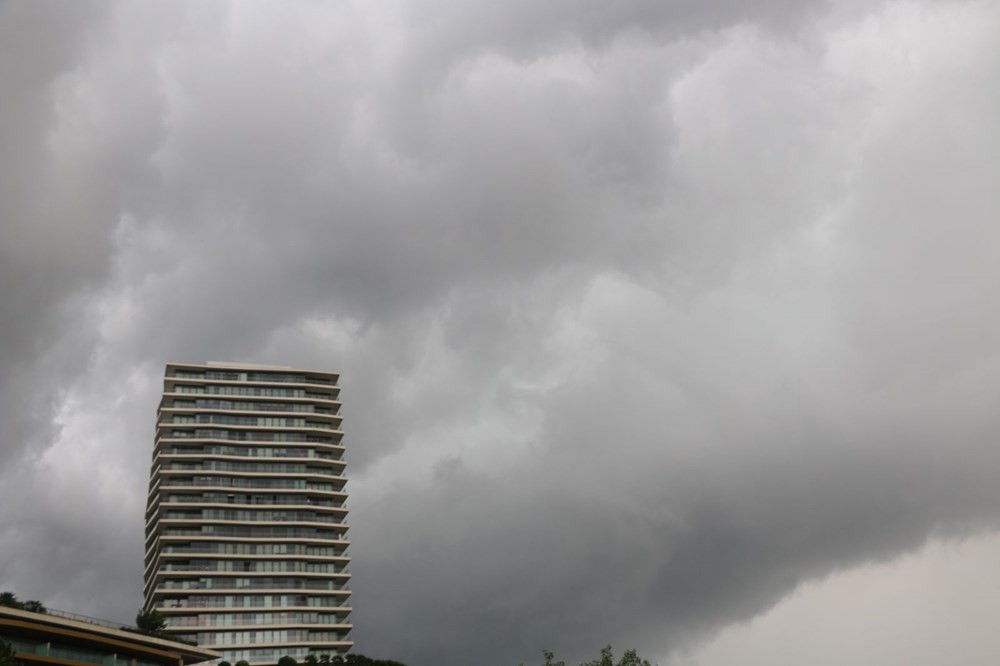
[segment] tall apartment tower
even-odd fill
[[[159,406],[145,528],[144,608],[164,614],[169,634],[221,652],[226,660],[274,663],[281,657],[346,653],[352,647],[347,565],[345,485],[338,374],[276,366],[239,365],[224,363],[170,363],[166,366],[163,395]]]

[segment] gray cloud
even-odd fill
[[[87,167],[73,154],[59,154],[50,139],[56,123],[55,100],[59,76],[74,63],[80,44],[79,26],[88,14],[88,3],[79,3],[62,11],[51,7],[8,2],[0,7],[0,78],[4,92],[0,99],[0,151],[4,156],[0,164],[0,219],[3,225],[0,247],[0,323],[0,427],[3,443],[0,461],[18,454],[47,428],[47,390],[32,380],[42,369],[36,363],[55,343],[56,329],[63,321],[58,310],[64,296],[86,281],[103,275],[110,251],[100,232],[94,233],[106,204],[106,189],[102,187],[100,174],[81,173]],[[52,38],[39,47],[33,41],[40,30],[46,30]],[[65,224],[71,213],[77,224]]]
[[[0,526],[0,587],[73,610],[127,619],[139,603],[142,513],[159,374],[168,359],[238,359],[334,368],[342,372],[349,433],[358,647],[417,664],[526,661],[546,646],[580,659],[608,641],[662,654],[767,609],[802,582],[866,561],[890,559],[927,541],[997,526],[996,318],[990,297],[1000,285],[994,262],[999,90],[995,8],[985,3],[698,3],[468,7],[452,3],[342,5],[241,3],[105,4],[55,14],[45,3],[0,6],[3,87],[3,189],[0,259],[4,480]]]

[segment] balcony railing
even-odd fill
[[[155,589],[160,590],[190,590],[194,589],[215,590],[245,590],[249,592],[255,590],[282,589],[329,591],[347,591],[346,585],[336,585],[329,581],[299,581],[272,582],[260,580],[255,580],[249,585],[237,580],[229,579],[215,579],[210,582],[206,581],[177,581],[165,580]]]
[[[247,417],[205,414],[194,416],[176,415],[172,418],[162,421],[160,425],[189,425],[206,424],[230,426],[255,427],[278,429],[293,428],[309,428],[331,430],[339,430],[339,428],[327,422],[312,421],[291,417],[284,419],[277,417]],[[276,422],[285,419],[285,423]]]
[[[312,500],[305,496],[286,495],[273,498],[269,497],[236,496],[230,497],[210,497],[170,495],[160,502],[165,505],[182,504],[212,504],[258,506],[284,506],[296,508],[308,508],[319,507],[333,509],[342,509],[346,511],[344,507],[329,500]]]
[[[230,543],[228,548],[217,546],[200,545],[182,546],[168,546],[163,549],[163,553],[169,555],[225,555],[233,557],[299,557],[307,559],[318,558],[335,558],[343,560],[347,559],[344,553],[345,547],[330,547],[300,546],[296,544],[287,545],[282,549],[276,550],[269,544],[267,549],[261,544],[240,544],[241,550],[236,550]]]
[[[319,612],[326,612],[345,614],[353,610],[351,606],[343,605],[350,602],[343,595],[329,596],[308,596],[299,593],[291,595],[281,594],[255,595],[243,594],[211,596],[183,596],[179,598],[168,598],[154,605],[159,609],[169,610],[204,609],[222,609],[232,612],[245,612],[250,609],[305,608],[323,609]]]
[[[289,458],[335,460],[340,460],[332,453],[310,449],[278,448],[268,449],[241,449],[216,447],[201,449],[168,447],[161,450],[162,454],[175,455],[209,455],[260,458]]]
[[[231,521],[235,523],[256,522],[281,523],[285,522],[298,523],[317,523],[333,525],[341,525],[345,522],[343,517],[324,514],[318,514],[291,516],[249,516],[198,514],[191,514],[180,512],[168,512],[163,516],[163,520],[179,520],[203,522]]]
[[[204,537],[209,539],[228,538],[308,539],[335,542],[345,541],[340,535],[347,531],[347,526],[331,526],[331,529],[319,531],[313,529],[289,526],[285,527],[259,527],[242,529],[238,528],[225,529],[225,526],[214,525],[215,530],[208,532],[198,529],[188,529],[172,527],[166,529],[163,533],[163,537]]]
[[[304,375],[272,373],[234,372],[194,372],[177,370],[166,378],[172,379],[245,382],[252,383],[284,383],[311,384],[327,386],[334,388],[340,388],[331,380],[320,377],[309,377]]]
[[[205,460],[200,462],[187,462],[173,461],[162,468],[161,472],[173,471],[206,472],[226,472],[272,474],[311,474],[338,478],[342,476],[337,473],[335,468],[343,466],[344,462],[335,460],[325,461],[329,466],[318,467],[310,465],[293,463],[269,463],[265,462],[253,463],[234,462],[210,460]]]
[[[335,484],[308,482],[301,480],[269,479],[248,479],[237,477],[217,477],[188,480],[171,476],[164,479],[160,489],[166,491],[174,487],[208,487],[231,488],[262,490],[280,490],[284,489],[303,490],[312,490],[324,492],[335,492],[344,494],[342,490],[335,489]],[[339,478],[346,481],[343,476]]]
[[[222,646],[239,646],[244,645],[253,646],[263,642],[257,636],[245,636],[240,635],[248,632],[238,632],[234,637],[229,637],[224,634],[217,634],[206,632],[197,634],[197,641],[199,645],[207,647]],[[325,642],[341,642],[347,640],[347,633],[321,632],[299,632],[287,631],[288,636],[280,636],[262,640],[269,643],[300,642],[306,641],[320,643]],[[275,633],[280,633],[276,629]]]
[[[167,430],[158,435],[158,439],[169,440],[183,439],[194,440],[224,440],[274,442],[309,442],[325,444],[337,444],[333,437],[293,433],[265,431],[261,432],[200,429],[196,430]],[[331,434],[340,432],[335,429],[331,429]]]
[[[294,562],[287,562],[285,567],[253,568],[248,570],[242,569],[235,569],[227,562],[220,562],[213,565],[204,564],[194,565],[166,564],[159,567],[158,571],[176,573],[193,572],[191,573],[211,572],[241,574],[258,573],[274,573],[281,574],[285,573],[328,574],[340,574],[345,573],[345,566],[327,565],[321,567],[313,566],[309,567],[295,566],[301,563]]]
[[[86,623],[94,624],[108,628],[132,631],[138,631],[138,629],[130,625],[124,625],[120,622],[116,622],[75,613],[50,608],[46,608],[46,614],[54,616]]]
[[[165,405],[163,409],[204,410],[217,410],[290,413],[315,413],[329,415],[333,413],[330,409],[320,408],[310,403],[245,402],[226,400],[208,400],[204,399],[188,400],[178,398],[174,400],[172,404]]]
[[[350,623],[344,622],[343,614],[293,613],[279,613],[280,618],[266,617],[272,614],[250,613],[229,613],[225,614],[216,614],[202,615],[195,617],[180,617],[170,620],[170,627],[222,627],[245,626],[290,625],[330,625],[351,627]],[[240,617],[231,617],[233,614]]]

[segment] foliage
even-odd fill
[[[142,633],[157,636],[161,636],[166,626],[166,618],[163,614],[156,610],[144,611],[140,609],[135,618],[135,627]]]
[[[601,649],[599,658],[581,665],[582,666],[650,666],[649,660],[640,659],[635,649],[626,650],[616,665],[613,660],[612,649],[610,645]]]
[[[594,660],[582,663],[580,666],[651,666],[650,661],[638,657],[636,649],[631,649],[624,652],[620,660],[616,663],[614,660],[611,646],[606,646],[600,650],[599,656]],[[561,660],[557,662],[552,652],[543,650],[544,662],[543,666],[565,666],[565,662]]]
[[[561,660],[557,662],[554,659],[554,653],[547,650],[543,650],[544,661],[543,666],[565,666],[565,662]],[[523,664],[518,665],[523,666]]]
[[[14,666],[15,662],[14,655],[14,650],[12,645],[0,638],[0,666]]]
[[[232,665],[229,661],[223,660],[218,663],[217,666],[232,666]]]
[[[147,612],[140,609],[135,618],[135,627],[124,626],[120,627],[121,630],[150,636],[189,645],[196,646],[196,642],[188,639],[172,635],[165,631],[167,624],[166,616],[154,609]]]
[[[235,666],[250,666],[249,662],[245,660],[240,660],[236,662]]]
[[[277,666],[298,666],[298,663],[295,658],[289,655],[285,655],[278,660]]]
[[[331,665],[342,666],[407,666],[400,662],[392,660],[374,659],[361,654],[349,654],[345,655],[335,654],[331,656],[330,654],[323,654],[317,655],[311,653],[304,658],[304,663],[310,666],[317,666],[317,664],[324,666]]]
[[[394,660],[374,659],[361,654],[352,654],[346,655],[343,659],[343,663],[348,666],[406,666],[403,664]]]
[[[6,591],[0,594],[0,606],[38,613],[47,613],[46,607],[41,602],[36,600],[20,601],[14,593]]]

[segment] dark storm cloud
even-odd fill
[[[60,10],[50,5],[8,2],[0,6],[0,147],[0,303],[0,427],[4,444],[0,448],[0,463],[10,460],[48,429],[49,408],[45,403],[56,400],[44,383],[35,381],[44,370],[37,363],[55,342],[56,330],[63,321],[58,310],[63,298],[85,281],[104,275],[110,251],[101,217],[107,212],[106,189],[101,186],[99,174],[82,173],[82,166],[72,155],[57,154],[49,139],[56,128],[55,89],[59,76],[74,65],[80,48],[82,26],[93,6],[85,1]],[[37,44],[38,34],[50,35],[42,44]]]
[[[358,647],[418,664],[518,663],[548,647],[577,658],[610,641],[662,654],[771,606],[799,583],[866,560],[890,558],[933,538],[997,525],[996,400],[1000,382],[993,346],[1000,328],[990,297],[1000,286],[993,258],[998,100],[994,8],[982,3],[775,3],[344,4],[282,3],[101,4],[69,15],[41,2],[0,4],[3,57],[3,179],[1,367],[5,506],[33,493],[37,500],[0,518],[0,588],[76,610],[127,619],[139,603],[142,515],[159,375],[165,360],[248,360],[340,369],[348,427]]]
[[[420,81],[436,77],[463,60],[487,52],[499,52],[516,59],[531,59],[551,53],[577,42],[599,49],[618,39],[643,38],[662,40],[694,36],[704,31],[718,30],[745,23],[772,29],[786,29],[795,27],[828,3],[823,1],[773,0],[750,3],[727,0],[670,0],[663,2],[636,0],[609,3],[591,0],[538,3],[523,0],[501,3],[457,4],[442,0],[419,3],[397,3],[406,18],[414,54],[413,67],[402,70]]]

